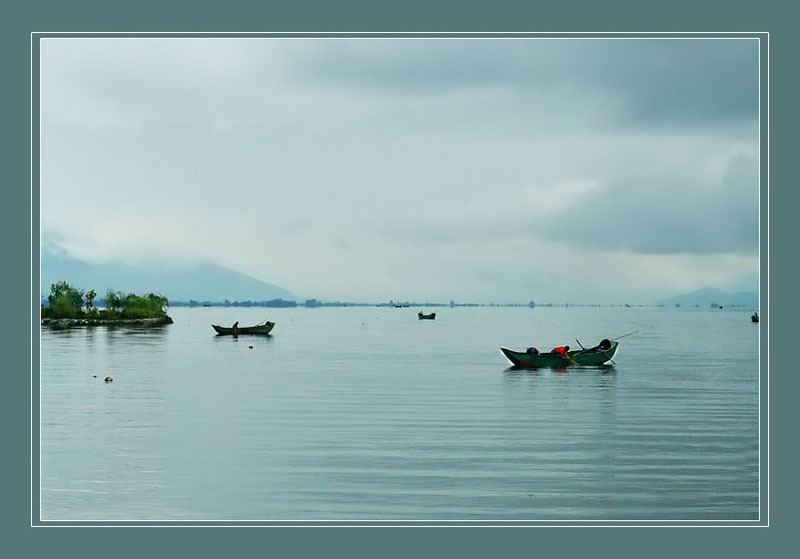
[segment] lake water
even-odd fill
[[[351,307],[310,309],[170,308],[175,324],[157,329],[114,328],[43,329],[41,343],[41,517],[46,520],[755,520],[759,513],[758,326],[749,321],[750,310],[643,308],[402,308]],[[634,330],[640,333],[622,339],[612,366],[561,370],[512,370],[498,347],[549,349],[556,345],[587,345]],[[216,337],[210,323],[250,325],[266,319],[276,322],[272,337]],[[436,310],[435,321],[418,321],[417,310]]]

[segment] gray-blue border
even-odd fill
[[[792,547],[798,483],[794,480],[797,377],[785,351],[770,357],[768,347],[793,347],[797,267],[793,260],[797,221],[790,214],[798,206],[793,171],[786,162],[793,161],[797,120],[797,11],[790,3],[680,0],[646,5],[633,0],[579,1],[542,4],[513,0],[498,0],[487,5],[475,0],[429,2],[417,0],[387,3],[364,0],[325,2],[319,0],[277,4],[268,1],[232,0],[221,6],[209,0],[163,2],[147,0],[113,6],[98,0],[36,0],[5,5],[0,23],[0,54],[5,84],[0,90],[5,114],[0,132],[6,186],[0,189],[4,256],[10,266],[0,279],[8,294],[29,290],[31,277],[30,232],[30,33],[36,31],[78,31],[116,29],[122,31],[240,30],[289,31],[436,31],[527,31],[532,30],[611,31],[636,29],[650,31],[769,31],[775,46],[770,66],[776,69],[770,101],[774,101],[781,124],[761,142],[775,140],[771,165],[762,163],[762,175],[771,174],[771,216],[762,189],[761,230],[762,366],[780,373],[768,379],[772,394],[770,415],[765,412],[769,392],[762,390],[762,429],[773,419],[770,431],[778,458],[772,468],[762,462],[762,470],[775,476],[777,492],[769,508],[776,521],[767,530],[715,529],[582,529],[577,539],[571,530],[527,529],[350,529],[315,530],[312,538],[301,529],[238,530],[174,529],[121,530],[30,529],[30,422],[30,402],[31,338],[39,328],[20,329],[34,310],[21,298],[8,297],[6,303],[14,320],[0,322],[6,366],[1,414],[6,443],[2,470],[5,490],[2,509],[4,548],[14,556],[70,555],[75,551],[86,557],[113,554],[122,557],[140,557],[143,553],[190,554],[198,557],[265,552],[272,554],[405,557],[410,555],[483,556],[498,554],[556,553],[560,556],[612,554],[616,557],[673,557],[679,554],[742,557],[773,555]],[[765,317],[770,289],[775,291],[775,317]],[[766,241],[779,258],[771,265]],[[773,325],[770,346],[764,335]],[[768,450],[769,440],[762,442],[762,452]]]

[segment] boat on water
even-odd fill
[[[225,327],[212,324],[212,328],[221,336],[226,335],[253,335],[257,334],[264,335],[269,334],[275,325],[275,323],[270,321],[265,321],[254,326],[238,327],[234,333],[234,327]]]
[[[529,351],[519,352],[500,347],[501,352],[505,355],[514,367],[525,368],[562,368],[568,366],[597,366],[602,365],[611,360],[618,346],[618,341],[612,341],[607,347],[603,344],[590,348],[568,351],[569,360],[550,353],[538,353]]]
[[[420,320],[427,319],[431,320],[435,319],[436,314],[435,312],[427,314],[421,313],[423,312],[418,312],[418,317]]]
[[[754,322],[759,322],[760,319],[758,314],[759,313],[755,312],[754,313],[751,317],[751,321]]]

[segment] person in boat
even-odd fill
[[[551,350],[551,354],[559,356],[563,359],[570,359],[569,354],[568,356],[569,346],[567,345],[563,346],[559,346]]]
[[[539,354],[539,350],[535,347],[532,346],[527,348],[526,353],[533,356],[538,356]]]
[[[606,351],[611,348],[611,341],[608,339],[604,339],[594,348],[596,353],[601,353]]]
[[[232,329],[232,334],[235,336],[237,336],[239,332],[238,321],[237,321],[233,324]]]

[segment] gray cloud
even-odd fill
[[[397,94],[437,93],[478,88],[506,88],[557,94],[566,90],[580,99],[581,92],[598,90],[625,103],[618,117],[631,124],[652,124],[657,123],[691,125],[716,120],[758,118],[758,43],[754,40],[647,40],[629,39],[605,40],[488,39],[484,40],[417,41],[370,41],[368,45],[344,41],[331,41],[322,48],[306,53],[302,63],[293,67],[292,76],[313,84],[351,88],[373,88]]]
[[[756,209],[758,204],[757,161],[750,157],[738,155],[731,158],[720,181],[709,183],[695,177],[659,169],[652,174],[639,172],[636,176],[623,176],[589,195],[578,199],[558,215],[548,216],[537,224],[536,230],[541,235],[597,248],[624,249],[642,253],[714,253],[737,252],[756,254],[758,247],[758,226]]]

